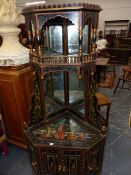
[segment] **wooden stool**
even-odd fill
[[[121,88],[124,89],[130,89],[131,87],[131,64],[130,64],[126,66],[121,66],[120,76],[119,77],[114,90],[114,95],[116,92],[117,88],[118,88],[121,81],[122,81],[122,85]],[[129,86],[128,87],[124,87],[125,83]]]
[[[108,97],[101,93],[97,93],[99,92],[95,93],[95,95],[97,102],[98,109],[100,110],[100,107],[105,106],[107,106],[106,115],[106,119],[105,117],[106,123],[106,125],[108,125],[108,121],[110,109],[111,102],[108,98]]]

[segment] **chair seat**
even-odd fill
[[[97,105],[100,106],[104,106],[110,104],[111,102],[108,98],[108,97],[101,93],[97,93],[99,92],[95,93],[95,94],[97,101]]]
[[[101,67],[101,72],[99,86],[100,87],[108,88],[112,88],[114,84],[115,76],[116,78],[115,74],[116,76],[115,71],[115,64],[107,63],[102,69]]]
[[[108,121],[110,110],[111,101],[108,99],[108,97],[101,93],[97,92],[96,94],[95,92],[95,98],[96,96],[98,110],[102,112],[101,110],[101,106],[103,108],[104,106],[105,110],[105,115],[103,116],[106,123],[106,126],[108,126]]]

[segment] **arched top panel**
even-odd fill
[[[63,13],[59,14],[45,14],[47,15],[43,14],[38,15],[39,29],[40,31],[42,27],[45,23],[46,22],[51,19],[53,19],[57,17],[59,17],[67,19],[73,23],[76,27],[78,27],[79,13],[71,12],[73,13],[69,12],[71,13],[67,13],[61,14]]]

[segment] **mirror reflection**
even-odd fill
[[[78,79],[77,74],[74,72],[52,72],[47,75],[46,80],[45,86],[46,86],[45,98],[46,106],[45,104],[46,112],[47,113],[51,113],[58,109],[65,104],[66,105],[72,105],[74,109],[79,111],[80,113],[84,114],[84,84],[83,79]],[[68,103],[66,100],[66,99],[69,99]],[[65,89],[64,87],[70,87]],[[66,90],[68,90],[68,93],[66,93]],[[68,97],[69,94],[69,98]]]
[[[45,33],[44,38],[45,38],[44,43],[44,52],[47,54],[62,54],[63,52],[62,36],[62,27],[60,26],[55,25],[47,27],[46,26],[44,33]]]
[[[51,99],[56,100],[54,99],[59,99],[60,101],[64,101],[64,81],[63,72],[51,72],[53,73],[49,73],[47,77],[46,84],[46,96],[47,96]]]
[[[64,102],[64,77],[63,72],[55,72],[57,73],[53,73],[53,82],[54,88],[53,86],[54,90],[54,96],[58,98],[60,100]]]
[[[51,53],[55,53],[53,54],[57,53],[62,54],[62,49],[63,51],[62,47],[63,49],[62,40],[62,27],[60,26],[50,26],[49,29],[49,39],[50,43],[49,41],[49,46]]]
[[[45,95],[45,109],[47,114],[51,113],[59,109],[60,109],[60,108],[63,103],[61,102],[64,102],[64,88],[63,73],[61,72],[54,72],[47,74],[45,84],[45,90],[46,88]]]
[[[75,105],[75,110],[82,114],[85,114],[85,107],[84,98],[83,101],[82,101],[77,105]]]
[[[77,54],[79,50],[79,34],[78,29],[69,19],[62,17],[55,17],[57,18],[50,19],[46,22],[43,25],[41,30],[42,36],[43,37],[42,41],[44,44],[44,53],[47,54]],[[86,29],[85,30],[86,32]]]
[[[71,54],[76,54],[77,53],[79,48],[78,37],[78,30],[75,25],[72,25],[68,26],[68,53]]]
[[[83,81],[82,79],[78,79],[77,74],[75,72],[71,72],[70,74],[69,72],[69,102],[72,103],[80,100],[84,98]]]
[[[83,46],[83,51],[84,53],[88,53],[88,25],[86,24],[83,30],[83,43],[82,48]]]

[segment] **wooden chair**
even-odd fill
[[[117,82],[114,90],[114,94],[115,94],[117,89],[119,86],[120,82],[122,82],[121,88],[126,89],[130,89],[131,87],[131,64],[127,66],[122,66],[121,69],[120,75]],[[128,87],[124,87],[124,86],[126,83]]]
[[[101,109],[101,107],[105,106],[106,108],[106,114],[105,118],[106,124],[108,127],[108,122],[110,110],[111,102],[108,98],[108,97],[101,93],[97,92],[96,91],[95,96],[97,101],[97,105],[99,112]]]

